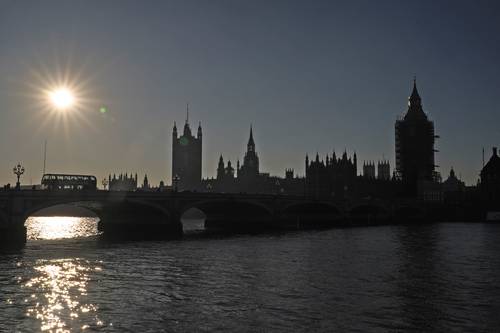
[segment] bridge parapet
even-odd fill
[[[331,227],[341,225],[352,225],[348,220],[354,216],[376,221],[382,217],[384,221],[393,217],[396,212],[402,212],[401,207],[422,208],[422,204],[414,200],[385,200],[368,198],[362,199],[345,199],[317,200],[302,196],[232,193],[174,192],[110,191],[36,190],[0,191],[0,228],[4,231],[12,228],[18,230],[23,227],[27,217],[40,209],[61,204],[68,204],[86,208],[96,212],[101,219],[100,228],[108,234],[119,234],[128,229],[128,234],[138,234],[149,228],[159,234],[167,232],[175,234],[182,232],[181,217],[187,209],[195,207],[205,212],[209,225],[230,229],[238,226],[252,228],[258,226],[262,229],[294,229],[309,226]]]

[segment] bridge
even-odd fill
[[[316,227],[325,227],[379,224],[390,222],[393,218],[421,218],[425,213],[425,207],[414,201],[386,201],[371,199],[345,200],[317,200],[300,196],[252,194],[185,192],[106,191],[100,190],[90,191],[64,190],[0,190],[0,244],[11,242],[23,244],[26,242],[26,229],[24,225],[27,218],[42,209],[57,205],[64,204],[85,208],[95,213],[99,218],[99,229],[104,236],[147,239],[179,238],[183,235],[181,218],[185,212],[192,208],[197,208],[205,214],[205,227],[208,232],[247,232],[267,230],[289,230]]]

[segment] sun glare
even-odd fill
[[[61,110],[66,110],[73,106],[75,103],[75,99],[74,95],[69,89],[65,88],[59,88],[50,92],[49,93],[49,98],[51,103],[56,109]]]

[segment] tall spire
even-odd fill
[[[202,135],[202,131],[201,122],[200,120],[197,132],[197,138],[200,139],[201,139]]]
[[[191,136],[191,130],[189,124],[189,103],[187,103],[186,108],[186,119],[184,127],[183,134],[185,136]]]
[[[420,95],[419,95],[416,83],[416,76],[414,76],[413,83],[413,89],[411,94],[408,100],[408,110],[405,116],[405,119],[427,119],[427,117],[424,112],[422,107],[422,103]]]
[[[221,154],[219,159],[217,171],[217,179],[221,179],[224,175],[224,162],[222,154]]]
[[[413,88],[412,93],[410,98],[419,99],[420,99],[420,98],[417,87],[416,82],[416,76],[414,76],[413,81]]]
[[[250,129],[249,144],[252,143],[250,144],[254,144],[253,133],[253,129],[251,124]]]
[[[253,137],[253,129],[251,124],[250,129],[250,133],[248,143],[247,145],[248,151],[255,151],[255,145]]]

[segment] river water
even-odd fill
[[[0,332],[94,332],[295,331],[309,332],[314,331],[427,331],[500,331],[500,225],[466,223],[339,229],[245,236],[213,237],[187,236],[183,241],[103,243],[96,234],[96,220],[92,218],[38,218],[28,220],[29,239],[25,248],[17,252],[0,254]]]

